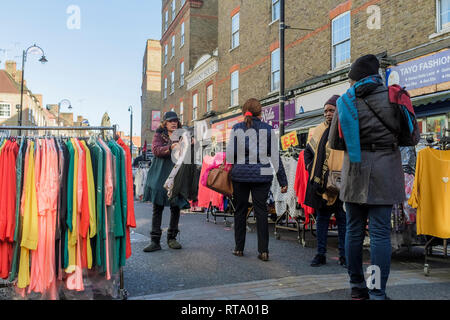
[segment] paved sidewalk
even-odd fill
[[[130,298],[130,300],[263,300],[286,299],[296,297],[300,299],[304,296],[331,292],[344,289],[348,290],[349,287],[347,274],[330,274],[328,275],[309,275],[288,277],[277,279],[264,280],[233,284],[176,291]],[[414,270],[392,271],[388,283],[388,290],[393,287],[402,286],[411,286],[435,284],[439,284],[448,285],[450,291],[450,269],[435,269],[430,276],[426,276],[422,273]],[[341,299],[348,299],[348,295],[343,294]]]

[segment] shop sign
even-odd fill
[[[290,147],[296,146],[299,144],[297,135],[296,131],[293,131],[281,137],[282,150],[286,150]]]
[[[279,116],[280,111],[279,104],[265,107],[262,108],[262,121],[267,123],[273,127],[273,129],[279,129],[280,115]],[[295,118],[295,101],[296,100],[292,99],[285,104],[285,124],[284,122],[285,127],[289,125],[292,121],[288,121]]]
[[[440,52],[421,58],[403,63],[397,66],[386,69],[387,85],[399,84],[402,87],[406,87],[406,90],[412,90],[450,81],[450,50],[445,50]]]

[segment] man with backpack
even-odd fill
[[[379,62],[375,55],[366,55],[359,58],[352,64],[349,74],[351,87],[337,102],[337,110],[330,128],[329,140],[331,148],[345,151],[341,177],[340,198],[345,204],[347,216],[346,239],[345,249],[348,271],[350,277],[351,295],[353,300],[374,299],[381,300],[386,299],[386,284],[390,273],[391,253],[390,233],[391,229],[391,213],[393,205],[405,201],[405,191],[401,157],[399,146],[409,139],[416,124],[412,106],[402,106],[399,102],[406,104],[410,100],[408,95],[398,87],[386,88],[379,73]],[[369,226],[371,265],[368,269],[371,273],[371,282],[366,285],[363,267],[363,245],[367,221]]]

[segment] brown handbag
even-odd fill
[[[223,163],[219,168],[216,168],[209,171],[206,186],[211,189],[217,192],[227,196],[232,196],[233,192],[233,188],[229,171],[225,171]]]

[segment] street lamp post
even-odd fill
[[[132,106],[129,106],[128,112],[129,110],[130,114],[130,149],[131,159],[133,155],[132,153],[133,141],[132,143],[133,129],[133,111]]]
[[[25,64],[28,52],[31,50],[36,50],[43,54],[39,61],[44,64],[48,61],[45,56],[44,51],[40,47],[35,44],[34,45],[30,47],[23,51],[22,62],[22,71],[21,92],[21,98],[19,116],[18,122],[19,126],[22,126],[22,122],[23,104],[23,100],[24,82],[24,78]],[[19,130],[19,135],[21,135],[21,130]]]
[[[58,113],[57,122],[57,126],[60,126],[60,113],[61,105],[65,106],[68,105],[67,107],[69,110],[72,109],[71,103],[68,99],[65,99],[61,100],[58,104]]]

